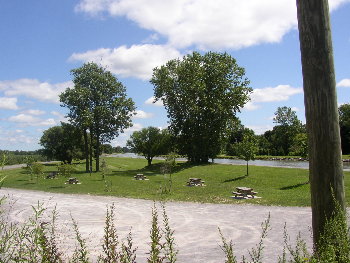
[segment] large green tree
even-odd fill
[[[303,128],[301,121],[297,118],[296,112],[289,107],[284,106],[282,107],[278,107],[273,120],[276,125],[273,129],[271,138],[272,140],[272,144],[275,149],[275,153],[277,153],[280,155],[288,155],[290,152],[296,135],[302,132]]]
[[[341,142],[342,150],[343,154],[350,154],[350,104],[347,103],[342,105],[338,107],[339,113],[339,122],[340,126]]]
[[[170,149],[170,144],[171,138],[167,129],[161,130],[155,127],[148,127],[143,129],[140,131],[136,131],[132,134],[127,142],[127,146],[131,148],[135,152],[144,156],[147,159],[149,167],[150,166],[154,157],[158,155],[167,154]]]
[[[245,70],[237,65],[236,60],[226,53],[221,53],[209,52],[203,55],[197,52],[193,52],[182,59],[175,59],[168,62],[164,65],[153,70],[153,74],[151,82],[154,86],[154,90],[155,100],[162,100],[167,111],[170,122],[169,129],[176,139],[177,146],[180,154],[187,155],[190,162],[208,162],[208,158],[213,158],[219,153],[222,148],[226,131],[226,127],[235,119],[235,115],[244,105],[249,99],[249,94],[252,90],[249,86],[249,82],[245,75]]]
[[[74,88],[68,88],[62,93],[60,95],[61,106],[67,107],[69,110],[67,117],[69,118],[70,123],[77,127],[82,131],[84,138],[84,152],[86,163],[86,172],[89,172],[92,167],[93,143],[93,139],[90,135],[89,130],[92,126],[92,120],[93,118],[92,113],[90,110],[89,100],[87,99],[89,95],[89,90],[82,85],[75,85]]]
[[[66,90],[60,97],[63,106],[67,106],[71,112],[67,116],[84,130],[89,129],[91,140],[95,145],[96,171],[99,171],[99,165],[100,145],[109,142],[127,128],[132,125],[131,119],[135,110],[134,102],[126,96],[126,89],[120,81],[110,72],[104,68],[99,66],[95,63],[85,63],[83,66],[72,70],[74,87]],[[71,97],[76,96],[76,98]]]
[[[74,158],[80,159],[82,156],[82,144],[83,138],[81,130],[72,125],[65,123],[61,123],[61,126],[55,126],[48,129],[44,131],[42,136],[40,140],[40,144],[44,147],[42,154],[52,160],[58,160],[67,163],[71,163]]]

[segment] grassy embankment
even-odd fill
[[[244,176],[246,166],[222,165],[218,164],[192,165],[185,163],[177,163],[172,176],[172,187],[170,193],[166,193],[164,189],[169,188],[169,175],[164,175],[159,171],[163,161],[155,160],[151,167],[146,167],[147,163],[145,159],[113,158],[105,158],[108,165],[108,170],[103,181],[101,172],[90,175],[84,172],[84,163],[76,164],[76,171],[70,177],[76,177],[82,184],[72,185],[65,184],[67,178],[62,176],[56,179],[43,179],[49,172],[57,171],[56,164],[45,165],[45,173],[37,180],[35,176],[33,180],[25,169],[5,170],[1,173],[7,176],[3,187],[17,188],[61,193],[78,194],[109,195],[124,197],[160,200],[190,201],[216,203],[247,203],[269,205],[294,206],[310,206],[310,199],[308,177],[308,171],[304,169],[297,169],[249,166],[249,177]],[[238,186],[252,187],[262,199],[241,200],[231,199],[231,192]],[[187,187],[186,182],[193,177],[202,178],[207,186],[199,187]],[[345,172],[345,179],[347,204],[350,204],[349,172]],[[148,177],[148,181],[139,181],[133,180],[133,176],[141,172]]]

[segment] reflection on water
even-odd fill
[[[310,164],[306,161],[298,161],[276,160],[255,160],[253,161],[249,161],[249,165],[261,166],[278,167],[291,168],[295,168],[308,169]],[[214,159],[214,163],[222,164],[241,165],[246,165],[246,161],[242,160],[220,159]],[[133,153],[127,153],[123,154],[119,154],[111,155],[109,156],[116,157],[140,158],[145,158],[142,156],[140,156]],[[350,163],[348,162],[344,162],[343,165],[344,171],[350,171]],[[180,159],[176,159],[182,161],[186,161],[186,159],[182,158]],[[165,159],[163,158],[153,158],[156,159]]]

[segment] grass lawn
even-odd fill
[[[269,205],[294,206],[310,206],[310,197],[308,179],[308,171],[304,169],[276,168],[270,167],[249,166],[249,176],[245,177],[246,166],[222,165],[218,164],[196,165],[191,165],[187,163],[177,163],[172,176],[172,187],[170,193],[164,193],[163,189],[169,186],[169,176],[160,173],[162,161],[154,160],[152,167],[147,167],[147,161],[143,159],[119,158],[105,157],[109,168],[103,181],[101,172],[90,175],[84,172],[85,163],[76,164],[76,171],[70,177],[76,177],[82,184],[72,185],[65,184],[67,177],[60,177],[56,179],[43,179],[49,172],[57,171],[56,164],[45,165],[45,175],[33,180],[25,169],[5,170],[1,174],[7,176],[2,187],[17,188],[53,192],[75,194],[110,195],[114,196],[158,200],[191,201],[213,203],[247,203]],[[237,200],[230,197],[237,186],[252,187],[262,199]],[[187,187],[186,183],[190,177],[202,178],[207,186],[197,187]],[[349,172],[345,172],[345,180],[347,204],[350,204]],[[146,181],[139,181],[133,180],[133,176],[141,172],[150,179]]]

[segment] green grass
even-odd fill
[[[68,179],[62,176],[57,179],[44,179],[44,175],[37,179],[30,180],[30,176],[24,169],[4,170],[1,175],[7,175],[3,187],[26,189],[62,193],[77,194],[110,195],[123,197],[159,200],[190,201],[212,203],[247,203],[269,205],[294,206],[310,206],[310,197],[308,179],[308,171],[304,169],[276,168],[270,167],[249,166],[249,177],[244,177],[246,166],[222,165],[218,164],[196,165],[185,163],[178,163],[173,174],[173,183],[171,192],[163,195],[161,189],[168,184],[169,177],[161,174],[160,169],[162,161],[155,160],[151,167],[146,167],[147,163],[145,159],[113,158],[105,158],[108,165],[108,171],[103,181],[101,172],[90,175],[84,172],[85,163],[76,164],[77,170],[72,176],[78,178],[80,185],[73,185],[63,184]],[[239,186],[252,187],[262,199],[238,200],[230,198],[232,191]],[[198,177],[204,179],[206,186],[200,187],[191,187],[185,186],[190,177]],[[138,173],[142,173],[148,177],[149,181],[135,181],[132,177]],[[45,168],[45,176],[51,171],[57,171],[56,164],[47,164]],[[350,188],[346,187],[347,204],[350,204]],[[345,172],[345,186],[349,185],[349,172]]]

